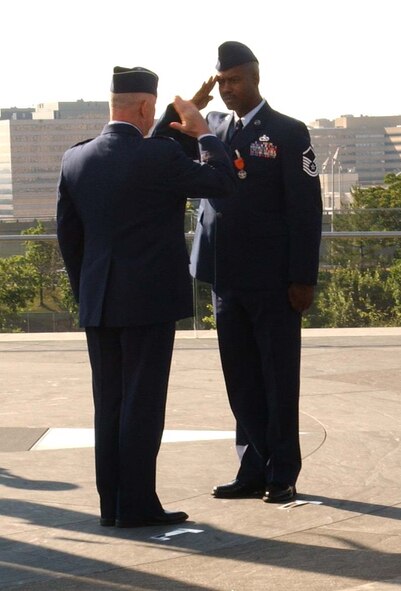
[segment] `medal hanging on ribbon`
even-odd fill
[[[244,179],[247,177],[247,173],[245,170],[245,163],[238,150],[235,150],[236,159],[234,159],[234,165],[237,170],[237,174],[240,179]]]

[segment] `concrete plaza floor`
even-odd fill
[[[124,530],[98,526],[98,500],[94,482],[91,382],[85,342],[82,334],[0,334],[0,590],[59,591],[75,590],[218,591],[390,591],[401,588],[401,329],[310,329],[303,332],[301,427],[303,468],[298,484],[300,503],[287,507],[264,504],[260,499],[216,500],[210,494],[213,485],[231,480],[238,465],[233,436],[234,422],[227,402],[214,332],[177,334],[169,391],[166,430],[158,462],[158,493],[166,509],[187,510],[191,519],[180,527],[153,527]]]

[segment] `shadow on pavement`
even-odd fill
[[[58,578],[57,587],[63,581],[62,590],[75,589],[86,590],[95,589],[130,589],[162,591],[207,591],[211,588],[174,579],[174,570],[178,560],[186,559],[195,554],[210,557],[220,561],[226,560],[265,566],[272,566],[304,572],[351,578],[368,582],[377,580],[378,570],[382,580],[399,576],[400,558],[398,554],[372,549],[368,544],[354,541],[347,536],[347,531],[304,531],[308,543],[293,542],[289,539],[300,532],[284,534],[281,539],[268,539],[221,530],[206,523],[187,522],[183,527],[203,529],[206,535],[181,535],[173,537],[168,544],[150,538],[167,530],[159,527],[120,530],[113,528],[101,528],[93,515],[45,505],[3,498],[0,502],[0,514],[11,516],[35,525],[53,529],[46,545],[39,546],[4,538],[0,539],[1,561],[0,588],[13,584],[19,587],[29,581],[29,589],[41,588],[49,579]],[[156,562],[164,561],[166,575],[162,576],[113,563],[112,558],[116,551],[115,540],[121,539],[128,545],[132,542],[132,560],[141,568],[141,550],[147,543],[161,552]],[[51,541],[66,540],[73,542],[106,545],[110,543],[110,561],[94,559],[50,548]],[[400,519],[401,509],[355,501],[308,496],[308,500],[318,500],[334,507],[372,514],[384,512],[386,517]],[[80,532],[84,535],[83,539],[69,538],[56,535],[58,530]],[[100,537],[96,541],[85,539],[87,535]],[[21,575],[16,582],[16,570]],[[168,560],[173,552],[175,560]],[[181,568],[180,572],[189,573]]]
[[[53,481],[37,480],[32,480],[21,477],[4,468],[0,468],[0,485],[7,487],[19,489],[34,490],[59,491],[71,490],[74,489],[79,488],[77,485],[69,483]]]

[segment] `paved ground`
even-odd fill
[[[54,591],[80,590],[213,591],[392,591],[401,587],[401,329],[353,330],[309,330],[304,331],[301,413],[301,437],[304,465],[299,482],[300,499],[306,502],[287,509],[252,499],[230,501],[211,498],[212,485],[232,479],[238,465],[232,433],[234,425],[226,399],[214,333],[181,333],[177,336],[170,386],[166,430],[158,467],[158,491],[165,508],[187,510],[191,519],[182,527],[123,530],[98,527],[98,499],[94,485],[90,375],[83,335],[0,335],[0,590]]]

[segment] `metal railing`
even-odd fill
[[[331,238],[331,239],[348,238],[375,238],[379,239],[397,237],[401,237],[401,231],[328,231],[322,231],[322,239]],[[9,235],[0,235],[0,241],[43,241],[45,240],[50,241],[57,240],[57,234],[34,234],[20,235],[22,234],[15,235],[11,234]],[[193,237],[193,232],[188,232],[185,234],[187,239]]]
[[[378,230],[359,230],[345,231],[322,231],[321,268],[314,306],[305,317],[306,326],[312,327],[347,326],[393,326],[401,324],[401,304],[398,312],[398,301],[401,301],[401,270],[400,274],[400,294],[389,294],[390,285],[397,286],[397,261],[401,262],[401,230],[384,231]],[[34,312],[25,311],[19,313],[19,330],[26,332],[38,332],[78,330],[76,319],[68,318],[68,312],[39,310]],[[213,327],[210,286],[194,280],[194,293],[195,313],[194,318],[180,321],[177,327],[181,329],[201,330]],[[50,242],[57,245],[57,237],[55,233],[44,234],[0,234],[0,260],[16,254],[24,255],[28,243]],[[189,248],[193,238],[193,223],[190,231],[185,234]],[[333,316],[335,307],[339,301],[344,310],[339,310],[336,317]],[[346,310],[347,306],[354,306],[354,312]],[[348,316],[340,317],[346,311]],[[335,293],[336,289],[338,293],[337,301]],[[2,304],[0,298],[0,315]]]

